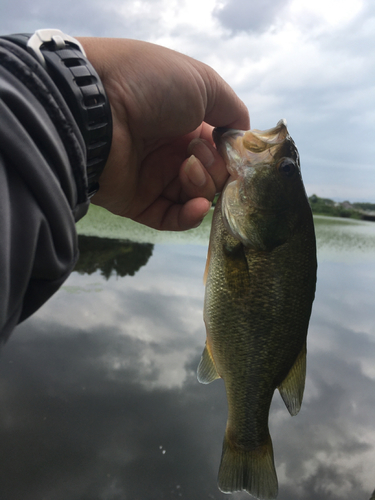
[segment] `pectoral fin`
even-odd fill
[[[284,402],[290,414],[294,416],[299,412],[302,402],[305,383],[306,369],[306,343],[305,343],[293,366],[286,377],[278,388]]]
[[[220,377],[216,369],[214,361],[210,352],[209,353],[209,348],[207,342],[205,347],[198,367],[197,374],[198,381],[201,383],[206,384],[210,383]]]

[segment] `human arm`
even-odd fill
[[[17,324],[37,310],[61,285],[71,272],[78,257],[77,238],[74,222],[87,211],[88,204],[85,179],[86,157],[85,146],[79,130],[63,98],[41,66],[25,51],[14,44],[0,38],[0,236],[0,342],[5,340]]]
[[[96,68],[107,91],[113,114],[113,139],[110,154],[94,201],[112,211],[159,229],[180,230],[196,226],[207,211],[216,191],[220,190],[228,176],[224,163],[212,145],[211,126],[249,127],[247,110],[231,89],[215,72],[205,65],[173,51],[142,42],[115,40],[81,39],[89,59]],[[4,340],[15,325],[33,313],[57,290],[72,270],[78,257],[77,240],[74,222],[87,211],[88,201],[85,186],[86,148],[78,127],[66,103],[42,67],[21,48],[2,40],[0,54],[0,91],[2,108],[0,130],[0,226],[2,237],[0,248],[0,335]],[[193,152],[201,161],[188,156]]]

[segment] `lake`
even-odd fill
[[[209,219],[195,230],[180,234],[160,233],[110,215],[92,206],[88,216],[79,223],[81,257],[76,269],[64,285],[42,309],[18,327],[2,350],[0,362],[0,434],[0,500],[72,500],[251,499],[245,492],[226,496],[217,489],[216,481],[227,414],[226,399],[222,380],[201,386],[196,379],[196,369],[206,340],[202,314],[204,289],[202,281],[209,233]],[[318,248],[318,283],[308,337],[307,377],[303,406],[298,416],[290,417],[277,391],[271,405],[270,426],[279,483],[279,500],[370,500],[375,484],[375,223],[315,217]]]

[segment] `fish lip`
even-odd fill
[[[215,127],[212,132],[212,136],[215,144],[217,147],[220,143],[224,135],[229,136],[243,136],[247,131],[225,127]],[[287,123],[286,119],[282,118],[277,122],[276,126],[269,129],[263,131],[256,129],[251,129],[247,132],[251,132],[255,135],[263,139],[268,136],[273,135],[281,131],[284,127],[287,131]]]
[[[213,138],[215,142],[215,144],[217,139],[218,139],[225,133],[229,130],[231,130],[226,127],[217,127],[213,129],[212,134]]]
[[[228,128],[226,127],[217,127],[213,129],[212,134],[213,139],[215,144],[218,149],[222,143],[223,137],[224,136],[243,136],[246,132],[242,130]]]
[[[248,157],[256,159],[260,154],[264,155],[268,151],[273,156],[272,150],[280,146],[288,136],[287,124],[285,119],[282,119],[277,122],[276,126],[267,130],[251,129],[247,131],[225,127],[217,127],[212,130],[212,137],[217,150],[224,160],[226,164],[229,174],[234,174],[237,168],[237,174],[241,174],[238,169],[242,170],[244,165],[244,158]]]
[[[276,142],[274,143],[271,139],[272,136],[278,136],[283,130],[285,134],[284,137],[282,137],[280,142],[283,142],[288,134],[287,123],[286,119],[282,118],[277,122],[276,126],[265,130],[253,129],[249,130],[252,134],[265,142],[272,144],[272,143],[277,144]]]

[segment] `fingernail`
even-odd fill
[[[206,176],[202,169],[202,168],[197,159],[194,155],[191,155],[188,160],[185,166],[185,171],[191,183],[198,187],[202,187],[206,182]]]
[[[206,168],[210,167],[214,162],[215,159],[213,154],[205,140],[200,139],[196,138],[198,139],[193,139],[189,145],[188,150],[189,154],[194,154],[201,162],[204,166]]]
[[[204,217],[207,215],[210,210],[212,206],[212,202],[209,202],[209,207],[207,211],[203,214],[203,218]]]

